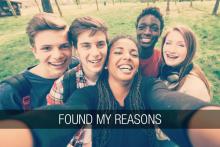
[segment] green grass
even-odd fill
[[[220,104],[220,49],[220,16],[212,16],[211,13],[214,5],[214,1],[202,2],[198,1],[193,3],[192,9],[189,2],[177,2],[176,6],[174,2],[171,2],[171,9],[169,13],[166,13],[166,2],[158,3],[150,3],[151,6],[155,5],[159,7],[164,15],[165,21],[165,28],[162,37],[166,29],[177,24],[182,24],[190,27],[196,34],[200,44],[195,61],[204,71],[212,85],[213,97],[214,97],[213,102]],[[37,8],[31,9],[23,9],[22,16],[16,18],[10,17],[0,18],[0,81],[6,77],[20,72],[26,68],[37,63],[34,58],[31,52],[27,37],[25,33],[25,27],[32,16],[37,13]],[[82,4],[80,8],[73,4],[65,5],[61,6],[63,17],[69,24],[74,18],[88,15],[101,18],[105,21],[109,28],[109,36],[112,37],[118,34],[129,34],[135,36],[135,21],[137,16],[141,11],[141,10],[147,6],[147,3],[142,3],[138,2],[134,3],[115,3],[115,5],[109,2],[106,7],[100,3],[98,12],[95,4]],[[54,7],[55,13],[58,14],[55,5]],[[160,40],[157,46],[160,47]]]

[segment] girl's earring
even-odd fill
[[[105,65],[104,69],[108,69],[107,65],[106,67]]]

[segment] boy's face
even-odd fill
[[[82,33],[78,36],[77,49],[77,53],[81,63],[83,70],[86,75],[86,76],[93,75],[93,76],[100,73],[102,69],[105,62],[106,57],[107,53],[107,47],[106,36],[103,32],[99,31],[97,32],[92,36],[90,35],[91,31],[89,30]]]
[[[160,27],[160,20],[154,16],[152,15],[146,15],[139,20],[136,31],[137,35],[137,38],[138,42],[142,49],[148,48],[152,48],[153,49],[161,33]]]
[[[64,72],[68,67],[72,54],[72,47],[69,43],[67,37],[67,31],[63,30],[43,30],[45,31],[38,32],[35,37],[34,39],[35,43],[35,47],[33,48],[33,52],[35,56],[39,61],[40,62],[38,66],[42,73],[43,76],[47,78],[57,78],[63,74]]]

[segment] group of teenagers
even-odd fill
[[[39,64],[31,67],[19,74],[29,83],[30,89],[28,95],[22,96],[9,80],[2,81],[0,85],[0,110],[30,110],[34,109],[51,110],[69,110],[102,110],[106,112],[114,110],[190,110],[189,114],[180,119],[177,112],[173,114],[173,122],[180,126],[184,126],[188,128],[192,127],[198,120],[200,110],[220,109],[220,108],[209,103],[211,99],[211,94],[209,82],[200,68],[192,62],[195,55],[197,47],[197,42],[194,33],[188,28],[184,26],[176,26],[167,31],[162,39],[161,50],[154,47],[162,33],[164,26],[164,19],[158,7],[147,7],[138,15],[135,26],[137,37],[137,41],[128,35],[117,36],[109,41],[107,28],[105,24],[102,20],[92,17],[82,17],[74,19],[70,27],[60,18],[51,14],[41,13],[34,16],[30,21],[26,29],[35,58],[39,60]],[[0,138],[1,142],[8,146],[17,144],[17,146],[72,146],[76,147],[80,146],[87,147],[147,146],[163,146],[164,141],[168,142],[169,146],[193,146],[208,146],[206,145],[218,146],[220,143],[213,135],[219,134],[218,130],[200,129],[161,129],[157,128],[153,129],[93,129],[89,128],[73,129],[35,129],[31,128],[31,123],[26,117],[31,116],[33,112],[25,112],[29,114],[21,116],[17,119],[4,120],[0,122],[0,126],[6,124],[13,123],[28,128],[26,129],[15,129],[11,131],[7,129],[0,131],[0,135],[5,136]],[[49,120],[49,116],[43,118],[43,122]],[[74,49],[76,57],[71,57]],[[18,78],[17,75],[12,78]]]

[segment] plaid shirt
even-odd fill
[[[64,91],[63,82],[64,75],[59,78],[59,79],[55,81],[49,93],[46,98],[47,100],[47,105],[59,104],[63,104]],[[68,147],[92,147],[91,134],[91,129],[80,129],[73,137],[67,146]],[[76,79],[77,89],[80,88],[82,88],[88,86],[88,82],[85,77],[84,73],[83,73],[81,65],[79,64],[78,66],[73,69],[76,71]]]
[[[51,89],[49,94],[48,94],[46,98],[47,100],[47,105],[59,104],[63,104],[64,90],[63,85],[63,81],[64,75],[59,78],[59,79],[55,81]],[[77,88],[82,88],[88,86],[88,83],[82,70],[82,69],[81,65],[79,65],[73,69],[76,71],[76,80]]]

